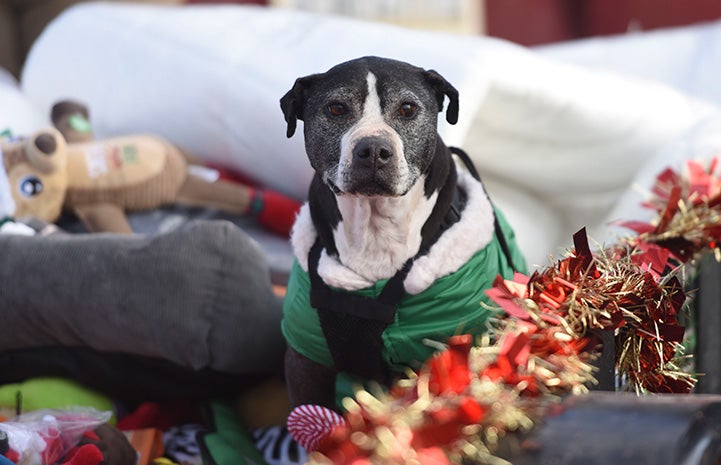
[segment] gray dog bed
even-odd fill
[[[130,235],[102,234],[55,234],[47,236],[0,236],[0,306],[3,312],[3,322],[0,326],[0,363],[5,367],[0,382],[13,382],[23,378],[53,374],[71,375],[96,386],[118,388],[114,381],[121,381],[125,392],[147,393],[144,389],[154,381],[163,384],[163,372],[179,383],[191,383],[182,389],[186,394],[195,380],[206,389],[211,383],[281,372],[284,343],[280,330],[281,307],[279,298],[273,293],[266,256],[255,241],[239,228],[227,221],[194,221],[167,232]]]

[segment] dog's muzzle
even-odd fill
[[[343,176],[345,191],[349,193],[364,195],[397,195],[397,157],[392,142],[386,138],[378,136],[367,136],[357,140],[351,151],[352,157],[350,168]]]
[[[391,144],[386,138],[375,136],[361,138],[356,144],[352,151],[353,159],[353,169],[357,170],[362,169],[369,169],[374,171],[382,168],[392,161],[393,153],[393,149]]]

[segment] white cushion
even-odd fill
[[[631,33],[612,36],[597,37],[542,46],[534,48],[538,53],[561,61],[607,72],[614,71],[658,81],[703,100],[716,104],[721,106],[721,88],[718,84],[718,77],[721,73],[721,62],[718,58],[721,47],[721,20],[678,27],[658,29],[641,33]]]
[[[43,114],[40,109],[33,106],[21,91],[18,82],[7,70],[0,68],[0,132],[9,129],[12,134],[19,135],[28,134],[37,130],[38,128],[49,124],[49,117]]]
[[[76,5],[53,21],[33,46],[23,73],[22,87],[33,103],[47,110],[58,99],[70,97],[87,102],[98,137],[147,131],[159,133],[204,159],[242,171],[262,184],[302,199],[312,174],[303,150],[302,133],[285,140],[285,123],[277,102],[299,76],[323,71],[340,62],[366,54],[387,56],[437,70],[459,89],[461,99],[459,124],[453,127],[442,121],[439,130],[448,144],[462,146],[475,161],[486,182],[495,186],[496,202],[508,210],[523,249],[531,263],[545,263],[549,254],[557,254],[578,228],[603,217],[642,164],[662,146],[707,114],[717,111],[661,85],[554,62],[524,48],[500,40],[418,31],[328,16],[249,6],[195,6],[171,7],[101,3]]]
[[[635,234],[631,231],[615,225],[618,221],[632,220],[643,221],[650,221],[656,218],[657,213],[653,210],[642,207],[641,203],[650,197],[650,191],[655,183],[657,175],[667,168],[671,168],[680,173],[684,173],[686,169],[686,162],[690,160],[697,160],[708,166],[711,158],[721,156],[721,117],[717,115],[708,118],[695,125],[663,148],[653,157],[649,159],[639,171],[632,182],[619,197],[614,206],[605,218],[596,227],[592,234],[600,241],[607,243],[615,242],[621,237]]]

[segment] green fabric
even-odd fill
[[[205,412],[210,431],[198,434],[198,440],[204,465],[267,465],[266,461],[251,439],[247,431],[243,426],[229,402],[217,401],[211,401],[205,407]]]
[[[387,327],[382,336],[384,346],[383,355],[389,366],[399,369],[406,367],[417,368],[437,350],[423,342],[425,338],[444,343],[450,336],[463,333],[479,335],[485,332],[485,323],[492,311],[480,304],[490,302],[484,291],[490,287],[498,273],[505,278],[513,277],[513,270],[508,264],[496,236],[484,249],[478,252],[456,272],[438,279],[426,290],[416,295],[407,295],[402,299],[394,321]],[[310,281],[309,276],[296,261],[293,266],[284,303],[284,316],[282,322],[282,330],[288,343],[301,354],[325,366],[333,366],[333,361],[322,331],[317,312],[310,306],[309,297]],[[525,273],[525,262],[515,242],[514,234],[503,216],[497,211],[498,218],[512,253],[513,260],[520,272]],[[376,297],[387,281],[380,281],[371,287],[358,291],[362,295]]]

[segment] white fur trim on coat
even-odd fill
[[[434,244],[427,255],[420,257],[416,260],[404,282],[405,291],[411,294],[417,294],[425,290],[436,280],[456,271],[476,253],[491,242],[494,232],[494,215],[493,208],[481,183],[464,170],[458,169],[458,184],[467,193],[467,202],[460,220],[449,228]],[[369,287],[373,284],[354,271],[343,265],[336,257],[327,255],[323,250],[319,263],[318,273],[328,285],[350,291],[358,290]],[[301,209],[292,231],[291,240],[294,253],[302,269],[308,272],[308,254],[317,237],[317,233],[311,219],[309,206],[306,202]]]
[[[474,255],[491,242],[494,232],[494,214],[492,206],[481,183],[475,179],[466,171],[458,169],[458,185],[467,192],[468,199],[460,220],[449,228],[436,242],[431,248],[428,254],[420,257],[415,261],[404,283],[404,287],[409,294],[417,294],[428,288],[436,280],[456,271]]]

